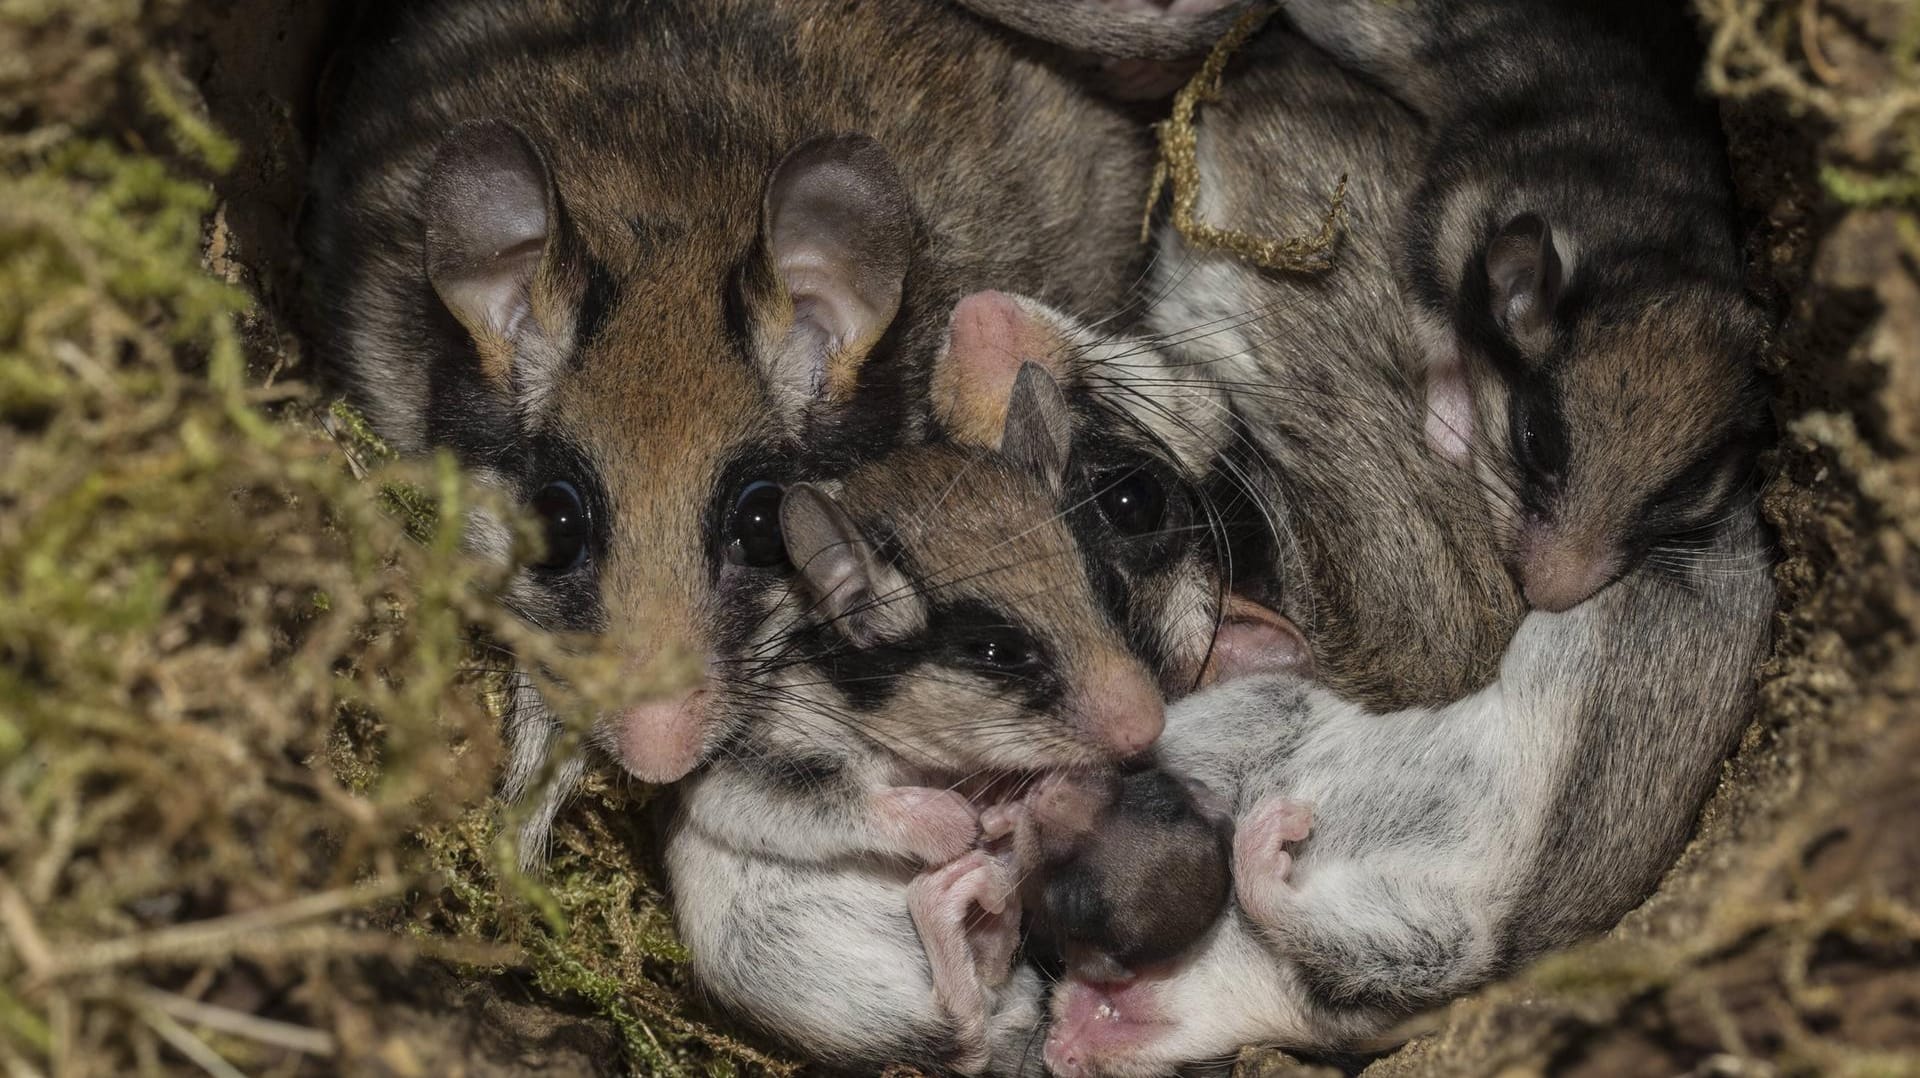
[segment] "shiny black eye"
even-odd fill
[[[726,550],[729,559],[737,564],[758,568],[768,568],[785,564],[787,555],[779,519],[779,511],[784,489],[778,484],[764,480],[749,482],[737,497],[728,521]]]
[[[587,558],[591,535],[591,518],[580,492],[571,482],[557,480],[544,485],[532,500],[531,507],[541,521],[545,540],[545,554],[535,567],[546,572],[563,573],[579,567]]]
[[[1519,423],[1520,448],[1524,459],[1531,462],[1537,462],[1540,456],[1539,436],[1531,418],[1523,417]]]
[[[1125,472],[1115,471],[1097,479],[1098,504],[1103,515],[1116,530],[1126,536],[1142,536],[1158,530],[1164,518],[1166,509],[1166,494],[1162,485],[1148,468],[1140,467]]]
[[[1516,397],[1510,409],[1510,428],[1513,453],[1516,461],[1534,482],[1548,486],[1556,486],[1564,472],[1566,456],[1564,435],[1548,427],[1558,419],[1550,405],[1543,409],[1539,405],[1524,404]]]
[[[1031,671],[1038,663],[1037,648],[1028,637],[1017,629],[1008,628],[980,633],[962,643],[963,655],[968,663],[986,672],[1015,675]]]

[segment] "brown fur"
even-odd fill
[[[924,367],[957,295],[989,283],[1018,286],[1080,311],[1117,309],[1135,270],[1129,207],[1146,174],[1141,131],[1057,72],[958,13],[914,0],[849,5],[823,0],[681,0],[637,6],[590,0],[538,4],[480,0],[412,5],[366,28],[364,45],[344,54],[318,152],[306,239],[314,271],[314,320],[325,364],[386,438],[404,452],[443,444],[520,496],[550,477],[535,447],[559,442],[578,452],[602,489],[606,540],[585,593],[522,578],[509,600],[541,624],[622,635],[640,670],[673,649],[700,655],[718,646],[739,581],[709,542],[729,468],[756,454],[785,475],[835,467],[923,432]],[[882,337],[860,341],[829,363],[823,407],[782,411],[759,366],[772,339],[755,328],[791,319],[755,262],[767,176],[786,151],[806,138],[864,130],[889,152],[913,204],[912,260],[898,317]],[[474,344],[435,297],[422,272],[421,183],[438,147],[462,122],[503,119],[525,134],[551,176],[564,244],[550,253],[533,305],[551,346],[534,360],[491,338]],[[738,288],[749,325],[732,322],[726,295]]]
[[[1566,365],[1557,383],[1572,442],[1571,469],[1554,515],[1559,528],[1592,544],[1617,547],[1628,543],[1641,509],[1697,458],[1698,448],[1725,438],[1726,386],[1738,377],[1746,356],[1733,351],[1718,298],[1677,290],[1642,310],[1635,322],[1616,327],[1588,322],[1580,324],[1572,351],[1583,359]]]

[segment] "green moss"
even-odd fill
[[[357,957],[463,953],[522,970],[553,1000],[585,1000],[616,1026],[635,1070],[666,1075],[785,1068],[686,1016],[679,948],[647,870],[641,798],[601,788],[567,816],[551,874],[540,880],[517,871],[491,793],[499,757],[499,649],[566,676],[549,693],[563,715],[596,714],[596,688],[622,679],[592,647],[534,635],[490,603],[503,571],[463,557],[457,523],[478,507],[516,519],[445,457],[401,461],[344,405],[312,424],[300,406],[274,413],[257,406],[237,320],[252,315],[249,296],[203,271],[199,249],[215,195],[199,174],[233,167],[240,149],[203,118],[188,86],[148,43],[167,36],[180,7],[84,1],[0,6],[0,40],[34,77],[0,83],[0,117],[38,117],[38,125],[0,133],[0,862],[0,1058],[11,1071],[77,1067],[97,1074],[196,1069],[156,1045],[146,992],[202,992],[241,977],[240,992],[269,992],[317,1030],[364,1023],[370,968]],[[250,1070],[300,1070],[300,1057],[240,1034],[206,1034],[169,1027]],[[469,1046],[419,1044],[413,1058],[447,1058]],[[348,1057],[305,1069],[358,1069]]]

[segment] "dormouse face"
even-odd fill
[[[980,774],[1107,766],[1143,753],[1160,732],[1161,702],[1157,685],[1108,614],[1113,580],[1077,538],[1066,515],[1069,417],[1056,389],[1036,367],[1013,406],[998,450],[943,445],[902,449],[852,474],[835,489],[803,483],[787,489],[778,520],[795,578],[789,600],[767,618],[765,638],[730,664],[740,706],[759,713],[742,721],[828,723],[863,736],[911,767],[952,780]]]
[[[1550,227],[1536,217],[1511,222],[1488,250],[1489,297],[1501,334],[1489,335],[1488,350],[1505,383],[1507,423],[1493,434],[1516,498],[1509,523],[1512,563],[1532,607],[1565,611],[1612,582],[1657,548],[1680,554],[1705,536],[1747,492],[1762,432],[1763,400],[1754,363],[1760,332],[1745,300],[1705,286],[1671,289],[1654,304],[1621,310],[1605,300],[1612,290],[1646,294],[1646,287],[1620,289],[1615,281],[1581,279],[1557,249]]]
[[[803,142],[773,168],[756,204],[744,206],[737,242],[639,227],[608,210],[618,196],[596,186],[573,192],[555,181],[539,147],[508,123],[464,125],[447,138],[424,182],[425,272],[457,350],[455,376],[437,380],[434,440],[449,445],[540,517],[546,539],[544,556],[514,580],[506,601],[542,627],[608,634],[628,659],[638,691],[630,709],[603,717],[596,734],[632,774],[667,782],[691,769],[714,744],[711,682],[673,699],[646,699],[645,688],[659,669],[703,662],[751,629],[752,597],[787,571],[777,525],[780,488],[799,478],[820,426],[853,399],[860,364],[874,351],[898,308],[912,243],[909,205],[883,150],[864,136],[834,136]],[[482,544],[504,545],[504,531],[482,527]]]
[[[1187,386],[1178,397],[1137,391],[1136,381],[1175,361],[1140,341],[1099,334],[1030,298],[985,291],[961,300],[952,317],[948,345],[933,367],[933,409],[947,429],[978,439],[1002,421],[1015,373],[1026,362],[1047,369],[1067,395],[1076,432],[1076,496],[1068,501],[1076,532],[1107,568],[1117,600],[1112,615],[1126,626],[1131,645],[1153,667],[1168,698],[1177,698],[1229,672],[1302,671],[1311,664],[1302,635],[1285,619],[1226,594],[1229,519],[1220,510],[1227,485],[1194,478],[1221,475],[1220,460],[1236,436],[1225,397],[1207,380],[1173,378]]]

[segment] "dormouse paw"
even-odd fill
[[[1014,882],[1004,863],[984,850],[972,850],[951,863],[926,871],[910,882],[907,894],[909,912],[927,954],[936,1002],[954,1023],[961,1057],[951,1062],[964,1073],[984,1064],[988,1053],[988,1022],[991,1005],[990,992],[1007,982],[1018,941],[1019,907],[1013,898]]]
[[[979,816],[973,804],[956,791],[927,787],[898,786],[884,788],[875,794],[873,807],[877,830],[905,853],[928,865],[944,865],[972,849],[980,833]]]
[[[1311,808],[1304,803],[1280,798],[1269,798],[1260,802],[1236,824],[1233,846],[1233,875],[1236,899],[1244,910],[1257,921],[1276,924],[1281,918],[1281,908],[1291,890],[1289,879],[1293,856],[1286,846],[1309,838],[1312,826]]]
[[[979,818],[982,843],[991,844],[1015,835],[1026,823],[1028,813],[1025,804],[1020,801],[1009,801],[990,806],[982,811]]]

